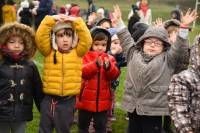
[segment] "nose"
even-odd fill
[[[64,34],[63,40],[66,41],[68,37],[65,35]]]
[[[18,48],[21,44],[19,43],[21,42],[16,42],[14,46]]]
[[[99,45],[98,50],[101,51],[103,47],[101,45],[100,47]]]

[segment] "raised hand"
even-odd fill
[[[189,8],[184,16],[182,12],[181,15],[181,25],[186,26],[188,26],[194,21],[198,18],[198,14],[197,14],[196,10],[192,10],[192,12],[190,8]]]
[[[153,23],[154,26],[159,27],[163,27],[164,25],[162,19],[163,18],[157,18]]]
[[[57,15],[53,15],[52,17],[55,21],[59,22],[63,22],[66,16],[67,15],[61,14]]]
[[[113,14],[112,12],[113,18],[111,20],[113,24],[114,25],[115,25],[120,22],[122,18],[121,17],[121,11],[118,5],[114,5],[113,8],[114,9]]]
[[[96,19],[96,13],[91,13],[88,17],[88,23],[87,21],[88,25],[91,25],[95,23]]]
[[[77,20],[78,18],[79,17],[66,16],[65,14],[64,21],[67,22],[73,22]]]

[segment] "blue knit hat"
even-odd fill
[[[111,37],[116,34],[117,34],[116,28],[109,28],[108,30],[111,36]]]

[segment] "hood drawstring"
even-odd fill
[[[53,61],[55,65],[57,63],[56,52],[58,51],[54,50]]]

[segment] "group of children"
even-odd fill
[[[89,127],[92,120],[95,133],[111,133],[112,129],[107,129],[107,123],[109,123],[113,110],[114,92],[119,83],[117,79],[120,73],[120,67],[127,64],[127,73],[125,83],[125,88],[122,103],[122,109],[128,112],[129,119],[127,133],[161,133],[162,127],[162,116],[167,116],[171,115],[177,129],[181,133],[199,133],[199,94],[198,90],[199,78],[199,37],[192,51],[191,68],[173,77],[170,85],[170,81],[180,60],[182,60],[182,53],[187,54],[188,44],[187,38],[190,24],[197,18],[197,12],[188,10],[182,18],[176,33],[168,34],[167,30],[159,26],[150,26],[137,38],[137,42],[133,38],[125,26],[121,18],[121,12],[119,6],[114,6],[113,21],[105,19],[99,21],[98,26],[94,26],[90,31],[82,18],[69,16],[63,14],[44,17],[35,34],[32,28],[16,22],[3,25],[0,29],[0,76],[0,133],[25,133],[26,122],[33,119],[32,108],[33,110],[33,99],[40,114],[39,133],[52,133],[55,127],[56,133],[70,133],[70,128],[73,122],[75,109],[78,109],[78,133],[88,133]],[[31,59],[34,55],[37,48],[44,57],[43,82],[41,79],[36,66]],[[169,108],[168,106],[167,93],[169,97]],[[111,28],[114,24],[117,27]],[[104,22],[108,23],[106,27]]]

